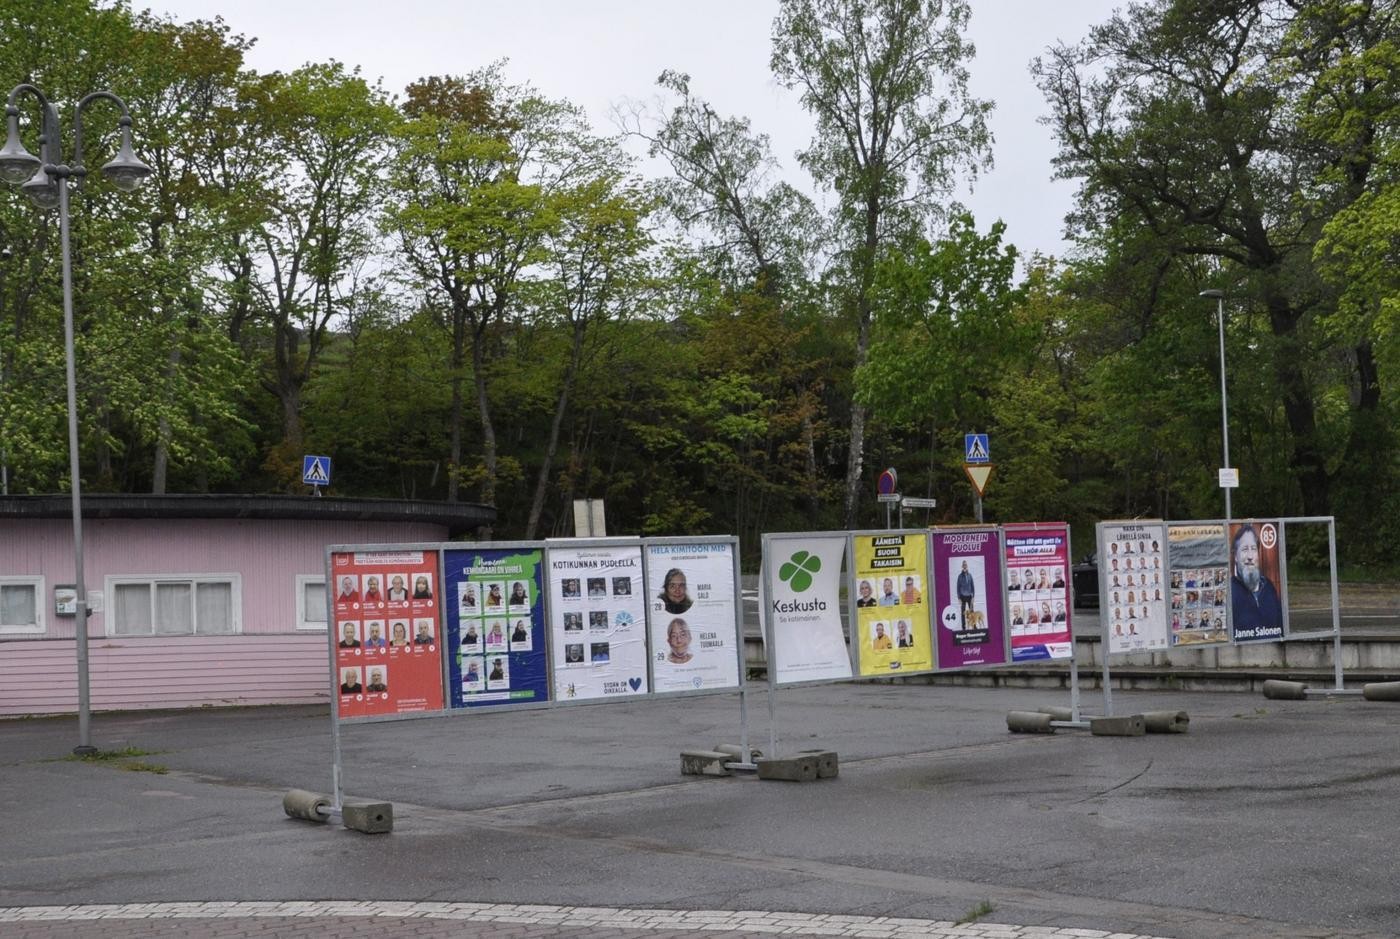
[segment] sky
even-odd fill
[[[567,99],[585,108],[597,132],[616,133],[615,110],[629,102],[656,101],[655,79],[665,68],[689,73],[692,93],[708,100],[719,114],[748,116],[755,131],[767,133],[787,179],[810,193],[814,186],[792,156],[810,140],[812,123],[795,94],[778,85],[769,71],[770,31],[778,0],[402,0],[387,4],[377,0],[135,0],[131,4],[182,21],[222,17],[234,32],[258,40],[246,63],[259,71],[290,70],[308,62],[335,59],[382,83],[392,95],[424,75],[460,75],[504,58],[509,81],[530,84],[549,97]],[[997,104],[992,120],[994,169],[960,185],[955,196],[971,210],[984,231],[998,217],[1007,223],[1006,238],[1027,253],[1064,254],[1062,227],[1076,190],[1073,181],[1052,181],[1055,145],[1050,131],[1039,120],[1048,110],[1029,73],[1029,61],[1057,42],[1075,43],[1110,15],[1124,0],[972,0],[970,35],[978,51],[971,68],[972,93]]]

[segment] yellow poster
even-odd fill
[[[926,581],[928,540],[926,533],[888,533],[855,536],[854,585],[859,671],[863,677],[932,670],[934,665],[929,612],[931,600]]]

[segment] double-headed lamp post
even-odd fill
[[[36,86],[24,82],[10,91],[7,107],[7,139],[0,153],[0,180],[19,185],[34,205],[43,210],[58,208],[61,242],[68,423],[76,602],[75,642],[77,655],[79,743],[74,752],[82,754],[95,752],[91,742],[87,620],[88,614],[83,558],[81,496],[76,398],[72,273],[69,233],[69,186],[81,187],[87,172],[83,164],[82,114],[92,102],[104,98],[119,107],[120,146],[115,158],[103,166],[101,172],[116,188],[127,192],[135,190],[152,170],[134,154],[131,141],[131,118],[126,104],[110,91],[97,91],[82,98],[75,109],[73,123],[73,154],[71,163],[62,163],[60,124],[56,109]],[[42,115],[39,158],[28,152],[20,139],[18,98],[25,92],[38,99]]]
[[[1217,303],[1217,315],[1219,342],[1222,425],[1223,468],[1230,469],[1228,425],[1228,409],[1226,383],[1226,368],[1224,334],[1224,291],[1219,289],[1209,289],[1200,292],[1199,297],[1207,299],[1215,299]],[[1231,486],[1224,486],[1225,516],[1227,526],[1232,517],[1231,502]]]

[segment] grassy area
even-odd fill
[[[964,913],[959,919],[955,921],[955,925],[961,925],[973,923],[995,911],[995,906],[984,899]]]
[[[156,755],[159,751],[149,751],[131,746],[114,750],[99,750],[90,754],[75,754],[61,758],[65,761],[74,761],[109,764],[123,770],[135,772],[145,772],[162,775],[168,773],[168,767],[140,759],[147,756]]]

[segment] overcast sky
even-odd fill
[[[748,115],[755,129],[771,135],[774,153],[796,184],[811,188],[792,155],[810,139],[811,123],[794,95],[777,85],[769,72],[770,30],[778,0],[396,0],[146,0],[154,11],[184,21],[222,16],[234,32],[258,39],[247,63],[260,71],[289,70],[307,62],[334,59],[355,67],[396,95],[411,81],[427,75],[462,74],[501,58],[508,59],[507,78],[585,107],[598,131],[613,132],[613,107],[626,99],[654,99],[656,78],[666,68],[690,73],[692,93],[708,99],[719,113]],[[1071,203],[1073,183],[1051,181],[1054,143],[1039,119],[1047,109],[1027,70],[1030,60],[1056,41],[1075,42],[1110,15],[1123,0],[972,0],[971,35],[978,53],[972,67],[973,93],[996,102],[993,120],[995,169],[958,194],[984,229],[998,217],[1008,222],[1008,238],[1026,252],[1063,253],[1062,220]]]

